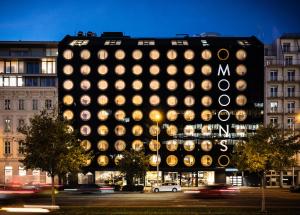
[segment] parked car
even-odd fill
[[[300,193],[300,185],[294,185],[296,186],[291,186],[290,188],[290,192]]]
[[[167,183],[163,183],[160,185],[153,185],[152,187],[152,191],[155,192],[174,192],[181,191],[181,186],[176,183],[172,183],[168,182]]]
[[[100,193],[101,191],[101,187],[96,184],[80,184],[77,189],[78,192],[83,194],[96,193]]]
[[[208,185],[201,188],[197,190],[190,192],[193,197],[196,198],[220,198],[233,196],[239,193],[241,191],[236,187],[234,187],[230,185],[222,184],[216,184],[214,185]]]

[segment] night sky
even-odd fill
[[[300,1],[294,0],[217,0],[109,0],[88,0],[80,1],[70,0],[66,1],[62,0],[13,0],[1,0],[0,5],[0,40],[40,40],[45,41],[60,40],[67,34],[73,35],[79,31],[87,32],[88,31],[96,32],[98,35],[102,32],[109,31],[121,31],[130,36],[137,37],[145,37],[149,36],[162,37],[169,37],[178,34],[188,34],[193,35],[205,32],[217,32],[224,36],[249,36],[254,35],[266,43],[270,43],[277,37],[284,33],[300,33],[300,14],[299,16]]]

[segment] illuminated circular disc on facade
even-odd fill
[[[142,66],[140,65],[134,65],[132,68],[132,72],[134,75],[138,75],[142,74],[143,70]]]
[[[209,107],[212,103],[212,98],[209,96],[204,96],[203,98],[202,96],[201,103],[202,105],[206,107]]]
[[[73,74],[74,71],[72,66],[70,65],[65,65],[63,68],[63,72],[65,75],[69,75]]]
[[[185,166],[190,167],[194,165],[195,163],[195,157],[191,155],[186,155],[183,160],[185,165]]]
[[[212,161],[213,161],[212,157],[209,155],[203,155],[201,158],[201,163],[204,167],[208,167],[212,165]]]
[[[65,90],[69,90],[73,89],[74,85],[72,81],[68,79],[69,80],[65,80],[63,83],[63,87]]]
[[[186,125],[184,128],[184,134],[187,136],[193,136],[195,134],[195,130],[193,125]]]
[[[247,114],[245,110],[240,110],[236,111],[236,119],[239,121],[245,121],[247,117]]]
[[[143,84],[141,80],[136,79],[136,81],[135,79],[132,83],[132,88],[137,91],[142,89],[143,88]]]
[[[80,98],[80,102],[83,106],[87,106],[91,103],[91,99],[89,95],[82,95]]]
[[[178,102],[176,97],[174,96],[170,96],[167,98],[167,102],[168,106],[173,107],[177,105],[177,101]]]
[[[206,125],[204,125],[203,127],[202,125],[201,131],[202,135],[207,136],[211,135],[212,131],[212,128],[210,126]]]
[[[149,54],[150,59],[155,60],[159,59],[160,55],[159,51],[154,49],[155,50],[151,50]]]
[[[106,50],[102,49],[100,49],[97,54],[98,59],[102,60],[106,60],[108,57],[108,52]]]
[[[102,121],[104,121],[108,119],[109,114],[107,110],[100,110],[97,115],[99,120]]]
[[[160,67],[159,66],[154,64],[155,65],[151,65],[149,69],[150,74],[153,75],[158,75],[160,71]]]
[[[132,130],[132,134],[135,136],[141,136],[143,134],[143,130],[142,126],[138,125],[134,125],[136,126],[133,126]]]
[[[210,65],[206,64],[202,66],[201,69],[201,73],[206,76],[207,76],[211,75],[212,71],[212,67]]]
[[[169,136],[173,136],[177,135],[178,131],[178,130],[176,126],[171,124],[172,125],[169,125],[166,130],[166,131]]]
[[[121,140],[117,140],[114,145],[115,149],[118,151],[124,151],[126,149],[126,145],[125,141]]]
[[[143,103],[143,99],[141,95],[134,95],[132,98],[132,103],[137,106],[141,105]]]
[[[124,136],[126,132],[126,128],[122,125],[117,125],[114,130],[116,135],[119,136]]]
[[[86,60],[90,59],[91,55],[90,51],[86,49],[85,49],[81,51],[80,54],[81,59]]]
[[[105,125],[100,125],[97,130],[98,134],[101,136],[106,136],[108,134],[109,130],[107,126]]]
[[[126,55],[124,51],[120,49],[116,51],[115,54],[115,58],[118,60],[123,60],[124,59]]]
[[[107,105],[108,101],[108,97],[105,95],[100,95],[97,100],[99,105],[103,106],[106,105]]]
[[[72,50],[68,49],[66,49],[63,53],[63,55],[64,59],[69,60],[71,60],[73,58],[73,54]]]
[[[166,159],[166,161],[167,165],[172,167],[176,166],[178,162],[178,158],[174,155],[169,155]]]
[[[191,140],[185,140],[183,145],[185,150],[188,151],[193,151],[195,148],[195,141]]]
[[[132,113],[132,117],[134,121],[139,121],[143,118],[143,114],[142,111],[138,110],[134,110]]]
[[[195,114],[193,110],[187,109],[189,110],[185,110],[184,115],[184,119],[187,121],[191,121],[195,119]]]
[[[124,66],[122,65],[117,65],[115,68],[115,73],[118,75],[123,75],[124,74],[126,70]]]
[[[176,151],[178,147],[178,141],[174,139],[172,140],[170,140],[166,141],[166,147],[168,151]]]
[[[241,49],[237,51],[236,53],[236,57],[239,61],[240,59],[241,61],[246,59],[247,55],[246,51],[242,49]]]
[[[213,146],[212,142],[209,140],[204,140],[202,141],[201,142],[201,148],[202,150],[208,152],[206,151],[211,151],[211,150]]]
[[[124,121],[126,116],[126,113],[122,110],[117,110],[114,115],[116,120],[120,121]]]
[[[149,119],[154,122],[161,121],[162,119],[162,114],[159,110],[153,109],[155,110],[151,110],[149,113]]]
[[[99,65],[97,71],[98,69],[98,74],[102,75],[106,75],[108,72],[108,67],[105,65]]]
[[[247,86],[247,82],[244,80],[241,79],[237,81],[236,84],[236,88],[238,91],[242,91],[246,90]]]
[[[80,83],[80,88],[85,91],[89,90],[91,86],[91,85],[90,81],[89,81],[85,79],[86,80],[82,80]]]
[[[159,105],[160,101],[160,97],[157,95],[152,95],[151,97],[150,95],[149,102],[152,106],[156,106]]]
[[[92,146],[90,141],[88,140],[82,140],[80,143],[80,144],[85,151],[89,151],[91,149],[91,145]]]
[[[132,58],[135,60],[140,60],[143,56],[143,54],[141,50],[137,49],[133,51],[132,54]]]
[[[115,84],[115,89],[120,91],[124,89],[125,89],[126,84],[125,83],[123,80],[120,79],[116,81]]]
[[[134,140],[132,143],[132,149],[136,151],[140,151],[144,148],[143,143],[141,140]]]
[[[115,165],[119,165],[119,162],[125,157],[121,154],[117,154],[119,155],[116,155],[114,159]]]
[[[243,95],[238,95],[236,98],[236,104],[240,106],[242,106],[246,105],[247,101],[247,97]]]
[[[90,135],[91,131],[91,127],[88,125],[84,125],[80,127],[80,131],[81,135],[86,136]]]
[[[63,113],[63,117],[67,120],[72,120],[74,117],[74,113],[70,110],[65,110]]]
[[[177,72],[177,67],[176,66],[172,64],[173,65],[169,65],[167,68],[167,73],[170,75],[175,75]]]
[[[226,155],[221,155],[218,159],[218,164],[222,167],[224,167],[228,166],[230,162],[230,158]]]
[[[149,148],[151,151],[155,151],[159,150],[161,146],[160,142],[152,139],[149,144]]]
[[[126,100],[124,96],[122,95],[117,95],[115,98],[115,104],[119,106],[121,106],[125,104]]]
[[[90,74],[91,70],[90,66],[89,66],[85,64],[86,65],[83,65],[81,66],[80,71],[82,75],[86,75]]]
[[[80,116],[81,120],[86,121],[88,121],[91,117],[91,112],[88,110],[83,110],[80,112]]]
[[[150,125],[149,132],[151,136],[155,136],[155,137],[160,134],[160,128],[155,125],[152,125],[151,127]]]
[[[190,91],[194,89],[195,87],[195,82],[193,80],[189,79],[185,81],[184,84],[184,88],[188,91]]]
[[[195,104],[195,100],[193,96],[186,96],[184,99],[184,104],[189,107],[193,106]]]
[[[177,111],[176,111],[172,109],[168,111],[166,115],[167,119],[170,121],[175,121],[177,119],[178,115]]]
[[[149,159],[149,164],[154,167],[155,167],[161,163],[161,159],[160,154],[157,158],[157,155],[151,155]]]
[[[63,104],[67,105],[68,106],[72,105],[74,101],[73,97],[70,95],[65,95],[63,98]]]
[[[154,91],[158,90],[160,87],[160,82],[159,81],[154,79],[155,80],[151,80],[149,84],[150,89]]]
[[[108,87],[108,82],[107,81],[102,79],[103,80],[99,80],[97,85],[99,90],[102,90],[103,91],[107,89]]]
[[[189,49],[185,51],[184,54],[184,58],[187,60],[192,60],[194,57],[194,51],[190,49]]]
[[[167,85],[167,89],[171,91],[173,91],[177,89],[177,85],[178,86],[176,81],[171,79],[171,80],[168,81],[166,87]]]
[[[99,140],[97,144],[97,147],[99,151],[107,151],[107,150],[109,146],[108,142],[105,140]]]
[[[242,76],[246,75],[247,71],[247,68],[242,64],[241,64],[237,66],[236,69],[236,73],[241,76]]]
[[[184,69],[184,73],[189,76],[194,74],[195,70],[194,66],[189,64],[185,66]]]
[[[201,84],[201,88],[205,91],[207,91],[211,90],[212,86],[212,82],[210,80],[206,79],[207,80],[203,80]]]
[[[229,51],[227,49],[223,48],[221,49],[219,49],[217,53],[218,59],[224,61],[228,59],[229,57]]]
[[[170,60],[175,60],[177,57],[177,52],[174,50],[172,49],[168,51],[166,56],[168,56],[166,57]]]
[[[211,59],[212,55],[211,51],[207,49],[206,49],[201,52],[201,56],[203,60],[207,60]]]
[[[209,110],[204,110],[201,112],[201,116],[202,120],[206,121],[210,121],[211,120],[213,115],[211,111]]]
[[[100,155],[99,157],[98,155],[97,162],[99,165],[100,166],[107,166],[109,162],[109,160],[108,156],[104,155]]]

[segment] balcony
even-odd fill
[[[286,62],[285,60],[279,60],[271,59],[267,59],[269,60],[265,60],[265,67],[274,67],[278,66],[285,67],[300,66],[300,59],[293,59],[293,61],[289,62],[291,61]]]

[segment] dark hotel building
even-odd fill
[[[242,183],[240,176],[234,176],[230,156],[234,144],[251,134],[263,123],[264,75],[264,61],[263,44],[254,37],[187,36],[167,38],[132,38],[121,33],[103,33],[100,37],[92,34],[65,37],[59,44],[58,69],[59,100],[62,104],[62,113],[68,119],[72,120],[71,126],[79,131],[81,142],[87,151],[92,150],[95,158],[87,163],[86,175],[79,174],[79,183],[93,182],[98,183],[122,183],[122,178],[116,168],[122,152],[126,150],[143,150],[150,155],[150,169],[144,178],[137,181],[149,187],[157,178],[157,164],[159,164],[159,180],[177,182],[184,186],[197,186],[201,184],[230,183],[238,185]]]

